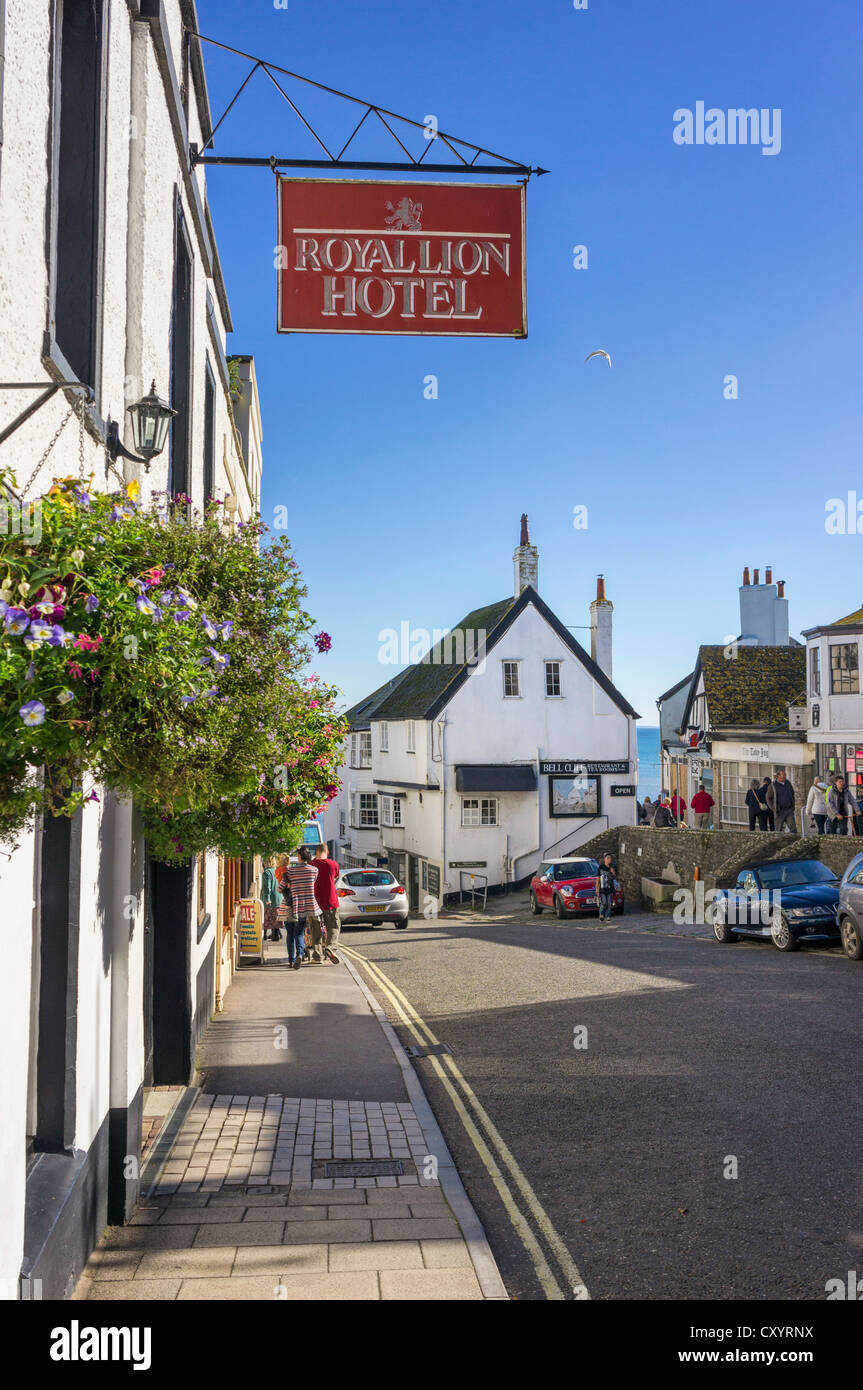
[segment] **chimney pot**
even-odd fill
[[[604,575],[597,575],[597,583],[596,598],[598,602],[606,602],[605,584]]]
[[[767,566],[765,572],[765,583],[769,585],[773,583],[772,574],[772,566]]]
[[[527,514],[522,514],[521,519],[521,531],[519,545],[524,546],[530,544],[528,525],[528,519]]]
[[[778,581],[778,598],[785,598],[785,581]]]
[[[757,567],[753,572],[753,582],[756,586],[760,584],[760,571]]]
[[[750,574],[748,566],[744,568],[743,575],[743,586],[749,586],[750,582]]]

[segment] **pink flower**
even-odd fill
[[[89,637],[87,634],[81,633],[72,645],[77,649],[88,651],[96,651],[101,643],[103,639],[101,635],[94,639]]]
[[[148,587],[152,587],[158,585],[164,577],[166,570],[155,567],[143,572]]]
[[[74,679],[80,679],[83,675],[83,670],[77,662],[71,661],[67,663],[67,668]]]

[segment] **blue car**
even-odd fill
[[[831,869],[819,861],[800,859],[757,864],[740,871],[735,888],[718,890],[711,907],[711,924],[717,941],[727,944],[743,936],[769,938],[780,951],[796,951],[803,942],[838,942],[840,932],[837,917],[839,898],[839,881]]]

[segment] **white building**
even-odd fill
[[[721,644],[700,646],[693,672],[659,697],[662,785],[669,793],[679,790],[687,805],[687,822],[695,824],[690,801],[702,782],[715,799],[714,826],[729,829],[747,828],[749,819],[745,799],[751,780],[761,781],[783,767],[795,790],[797,810],[804,804],[813,775],[813,757],[798,719],[789,723],[789,707],[802,702],[805,679],[803,646],[789,635],[788,601],[783,580],[775,583],[769,566],[762,584],[759,569],[745,568],[739,592],[740,633]]]
[[[863,638],[863,608],[833,623],[808,630],[802,634],[806,640],[807,701],[801,724],[806,726],[808,743],[814,748],[817,773],[827,779],[841,773],[856,796],[863,796],[863,695],[860,688],[860,645]]]
[[[545,856],[567,854],[609,826],[634,824],[637,776],[636,713],[611,681],[612,609],[600,577],[591,611],[591,656],[585,651],[537,593],[537,554],[523,517],[521,542],[515,553],[514,595],[471,612],[454,630],[437,640],[422,660],[407,668],[349,711],[350,745],[340,791],[327,826],[344,864],[386,862],[408,888],[412,909],[434,913],[434,904],[471,882],[496,886],[525,881]]]
[[[149,391],[151,380],[177,410],[168,446],[147,473],[126,462],[126,478],[138,476],[144,499],[152,489],[188,493],[199,507],[210,494],[224,501],[228,518],[248,518],[259,494],[260,422],[249,358],[238,369],[252,441],[245,454],[233,416],[224,338],[232,327],[201,169],[190,169],[189,144],[209,137],[210,117],[200,46],[183,25],[197,30],[194,0],[8,0],[0,6],[3,141],[0,162],[0,378],[5,383],[85,382],[93,391],[87,408],[84,469],[98,487],[118,485],[107,473],[105,443],[113,420],[131,452],[127,407]],[[0,887],[7,933],[0,997],[0,1172],[0,1293],[6,1298],[23,1296],[66,1297],[108,1219],[122,1223],[137,1197],[145,1087],[190,1083],[197,1040],[230,976],[230,923],[244,870],[211,857],[175,870],[150,864],[133,806],[104,795],[72,820],[47,820],[16,846],[0,845]],[[79,393],[59,390],[0,444],[22,487]],[[26,494],[33,498],[56,477],[78,473],[78,430],[70,421]],[[41,393],[0,390],[0,432]]]

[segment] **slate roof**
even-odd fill
[[[391,682],[354,706],[347,714],[352,728],[369,727],[369,720],[434,719],[471,673],[470,657],[476,654],[476,633],[485,631],[484,653],[489,652],[528,605],[532,604],[623,713],[635,719],[641,718],[604,673],[529,585],[518,598],[512,597],[472,611],[444,639],[433,646],[426,659],[409,667]],[[454,634],[462,633],[464,661],[454,660],[459,644]]]
[[[736,647],[736,656],[727,656],[728,646],[700,646],[689,699],[684,713],[681,728],[686,727],[699,678],[703,674],[709,720],[712,727],[770,728],[776,726],[787,727],[787,706],[805,703],[806,653],[802,646],[761,647]]]
[[[345,713],[350,729],[354,731],[369,729],[371,717],[380,705],[406,676],[407,669],[392,678],[370,695],[358,702]]]

